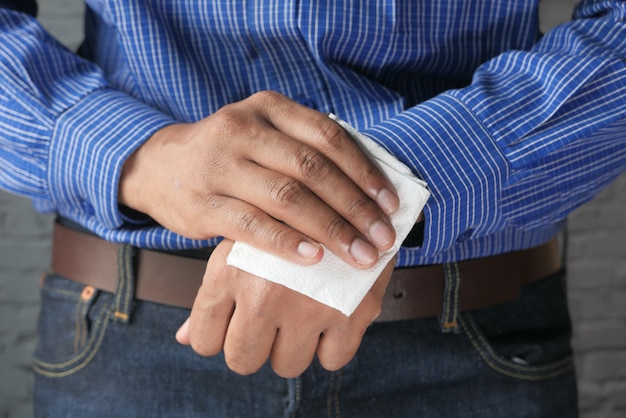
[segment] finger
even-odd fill
[[[275,339],[270,358],[273,370],[278,375],[284,378],[293,378],[302,374],[313,360],[319,340],[320,336],[319,332],[309,331],[306,336],[302,330],[293,328],[283,327],[278,332]]]
[[[201,302],[194,303],[189,320],[188,329],[188,339],[189,343],[195,352],[203,356],[212,356],[217,354],[222,351],[226,332],[234,307],[233,303],[215,302]],[[184,331],[181,337],[184,337]]]
[[[369,326],[379,315],[381,311],[382,300],[396,261],[395,256],[387,264],[365,297],[351,316],[343,321],[339,321],[325,330],[320,340],[317,350],[317,354],[321,365],[328,370],[337,370],[349,362],[357,352],[363,337]]]
[[[387,216],[376,203],[342,172],[328,156],[305,144],[291,140],[276,130],[265,130],[266,138],[257,139],[249,150],[248,158],[259,165],[268,169],[268,174],[263,177],[255,176],[255,167],[244,164],[240,167],[242,174],[249,178],[258,179],[253,184],[257,190],[254,205],[269,211],[273,215],[294,226],[297,221],[303,219],[303,209],[310,213],[316,213],[322,205],[327,215],[337,219],[341,217],[346,220],[345,224],[352,226],[381,252],[390,248],[395,238],[395,232]],[[315,231],[332,231],[332,229],[318,227]],[[320,242],[327,244],[328,236]],[[276,172],[285,176],[269,175]]]
[[[176,339],[180,344],[185,345],[190,345],[191,343],[189,337],[189,318],[183,323],[176,333]]]
[[[366,226],[369,221],[365,210],[355,212],[351,222],[369,228],[365,235],[359,231],[349,222],[320,199],[301,183],[291,178],[280,175],[250,163],[248,167],[241,167],[241,175],[254,180],[243,184],[238,189],[235,197],[240,196],[252,204],[259,207],[262,211],[246,216],[245,222],[236,220],[231,223],[244,227],[249,233],[245,240],[255,240],[250,244],[277,254],[278,244],[292,251],[306,238],[293,233],[298,231],[323,244],[340,258],[357,267],[370,267],[378,260],[378,251],[383,251],[393,244],[395,237],[394,229],[383,219],[379,218],[374,224]],[[271,216],[285,223],[280,226],[276,224],[271,225]],[[286,235],[269,235],[260,233],[260,228],[265,228],[267,232],[284,234]],[[277,238],[288,241],[285,243],[277,242]],[[364,206],[352,204],[353,209]],[[288,232],[287,227],[293,228],[295,232]],[[372,245],[369,241],[375,241],[378,247]],[[363,202],[369,199],[362,194]],[[229,211],[231,215],[238,212]]]
[[[220,210],[213,213],[209,219],[199,219],[198,222],[206,221],[220,226],[219,234],[233,240],[245,242],[264,251],[271,253],[295,263],[307,265],[319,262],[323,255],[323,249],[318,242],[305,235],[301,232],[270,216],[264,211],[248,203],[238,199],[226,196],[212,199],[215,203],[219,200]],[[204,229],[209,229],[212,225],[207,225]]]
[[[356,354],[360,345],[365,329],[357,331],[353,328],[333,327],[323,333],[319,341],[317,348],[317,356],[320,363],[326,370],[335,371],[345,366]]]
[[[248,375],[258,371],[269,358],[272,347],[277,331],[273,322],[264,322],[245,313],[246,309],[236,309],[229,325],[224,343],[224,351],[225,361],[230,370],[241,375]]]
[[[185,341],[185,332],[187,336],[187,340],[195,352],[203,356],[210,356],[215,355],[222,351],[226,332],[235,307],[235,301],[227,285],[238,270],[225,265],[226,257],[233,243],[225,239],[215,250],[208,262],[202,284],[194,301],[189,319],[179,332],[181,339]]]
[[[284,96],[273,92],[263,92],[255,95],[254,99],[260,102],[260,108],[265,111],[269,120],[278,130],[311,146],[331,158],[335,164],[371,198],[376,201],[388,215],[393,213],[399,206],[399,200],[394,187],[384,174],[363,152],[358,145],[342,127],[325,115],[290,100]]]

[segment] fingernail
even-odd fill
[[[382,189],[376,197],[376,202],[388,215],[394,213],[398,209],[399,205],[399,200],[397,196],[388,189]]]
[[[369,236],[374,244],[380,247],[384,247],[388,245],[394,238],[394,232],[392,228],[384,221],[380,219],[374,223],[370,227],[369,232]]]
[[[367,265],[372,263],[375,259],[378,253],[376,249],[367,242],[360,238],[356,238],[352,243],[349,250],[350,254],[356,259],[359,264]]]
[[[310,259],[314,258],[320,250],[320,246],[311,243],[306,241],[301,241],[297,247],[297,251],[303,258]]]

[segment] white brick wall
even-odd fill
[[[50,259],[50,234],[53,216],[37,214],[26,199],[10,195],[0,190],[0,418],[25,418],[32,417],[32,407],[31,400],[33,380],[30,369],[32,353],[36,343],[36,321],[38,313],[39,291],[39,279],[42,271],[46,269]],[[40,21],[69,48],[75,49],[81,41],[83,8],[82,0],[38,0]]]
[[[570,307],[574,321],[574,344],[579,377],[580,405],[582,418],[611,418],[626,417],[626,175],[623,175],[595,199],[570,217],[569,286]],[[25,418],[33,415],[30,400],[32,389],[32,378],[30,374],[30,357],[35,344],[35,331],[38,306],[38,278],[49,262],[49,234],[52,217],[35,213],[25,199],[12,196],[0,191],[0,418]],[[46,26],[71,48],[75,48],[80,39],[81,0],[40,0],[40,17]],[[549,14],[546,27],[562,20],[573,0],[556,0],[558,5],[543,2]]]
[[[50,245],[49,240],[51,217],[36,214],[27,200],[0,191],[0,418],[25,418],[31,416],[30,396],[32,391],[32,377],[30,371],[31,355],[36,343],[35,330],[38,311],[39,292],[38,285],[40,275],[49,262]]]
[[[626,417],[626,174],[617,180],[592,201],[570,216],[569,275],[569,292],[570,308],[574,322],[574,343],[579,379],[580,408],[585,418]]]

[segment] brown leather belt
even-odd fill
[[[561,263],[557,241],[553,239],[547,243],[530,249],[478,259],[459,262],[462,280],[461,292],[459,297],[460,309],[464,311],[511,301],[519,296],[522,285],[546,277],[560,269]],[[136,255],[136,281],[135,298],[177,307],[191,308],[206,267],[206,260],[149,250],[139,249]],[[84,233],[56,224],[53,233],[52,272],[64,277],[101,290],[114,293],[118,282],[117,259],[118,245]],[[377,321],[389,321],[436,316],[442,313],[444,288],[444,272],[442,264],[395,269],[383,300],[382,313]]]

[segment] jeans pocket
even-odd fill
[[[486,365],[499,373],[513,378],[525,380],[544,380],[559,376],[573,369],[574,361],[571,346],[571,325],[563,283],[563,272],[550,278],[529,286],[523,290],[521,298],[512,303],[464,313],[460,317],[461,327]]]
[[[111,295],[102,293],[90,286],[83,285],[49,273],[43,280],[41,292],[41,310],[39,315],[38,332],[38,343],[34,354],[33,367],[35,372],[48,377],[63,377],[68,376],[84,368],[95,356],[101,344],[111,316]]]

